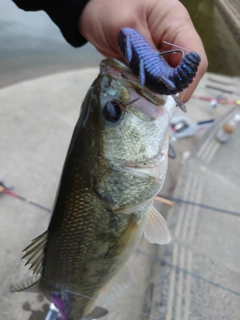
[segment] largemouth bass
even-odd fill
[[[153,199],[163,185],[167,169],[168,153],[168,125],[177,106],[173,96],[160,96],[141,86],[129,68],[116,60],[106,59],[101,62],[99,75],[90,88],[82,105],[81,112],[74,131],[65,162],[51,220],[47,231],[38,237],[25,249],[26,253],[23,258],[27,258],[34,275],[12,287],[12,291],[21,291],[42,292],[60,310],[63,320],[77,320],[98,319],[106,314],[108,310],[93,306],[97,297],[104,291],[111,295],[122,290],[130,281],[130,274],[126,264],[142,234],[152,243],[164,244],[170,242],[170,235],[165,220],[153,206]]]

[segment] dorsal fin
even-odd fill
[[[46,230],[45,232],[36,238],[31,241],[33,242],[22,251],[26,252],[22,258],[23,259],[27,258],[28,259],[25,265],[31,264],[30,268],[29,269],[33,271],[33,274],[37,273],[41,273],[42,269],[42,265],[44,256],[44,251],[47,241],[48,233]]]

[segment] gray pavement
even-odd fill
[[[110,304],[107,300],[104,304],[111,312],[105,319],[164,319],[169,320],[236,319],[240,318],[240,273],[239,246],[240,228],[239,217],[175,203],[171,210],[165,205],[160,206],[161,211],[167,218],[173,239],[170,245],[161,247],[149,244],[142,239],[130,262],[134,275],[130,289],[119,300]],[[73,128],[77,119],[81,103],[90,85],[98,73],[97,67],[55,74],[0,89],[0,176],[6,183],[15,185],[14,191],[49,208],[53,203],[63,163]],[[226,145],[218,145],[215,141],[215,133],[223,124],[219,122],[215,128],[192,138],[184,139],[174,142],[178,159],[170,161],[167,179],[162,194],[170,194],[190,200],[239,212],[239,153],[240,131],[239,127]],[[21,250],[29,244],[32,239],[44,231],[47,227],[50,215],[44,211],[6,195],[0,194],[0,245],[0,319],[9,320],[45,320],[48,303],[42,296],[24,293],[10,294],[9,289],[11,284],[30,274],[21,259]],[[227,105],[220,105],[215,109],[211,109],[208,102],[192,99],[188,104],[188,115],[194,122],[211,118],[225,122],[227,114],[238,111]],[[218,92],[205,86],[215,83],[212,79],[226,83],[217,87],[230,88],[235,94],[225,96],[230,99],[238,99],[239,79],[206,74],[195,94],[214,97]],[[183,154],[187,149],[191,154],[189,160],[185,162]]]
[[[175,192],[175,196],[187,200],[238,213],[238,217],[232,214],[184,204],[176,204],[168,216],[168,221],[172,236],[172,242],[169,246],[165,246],[160,250],[158,266],[153,281],[156,288],[154,295],[151,314],[165,316],[166,320],[177,319],[230,319],[240,319],[240,251],[239,247],[240,237],[240,190],[239,161],[240,151],[239,147],[240,139],[240,126],[226,145],[221,145],[214,139],[219,128],[239,110],[236,108],[220,121],[217,126],[205,135],[184,167],[182,174]],[[162,290],[167,297],[159,308],[159,298]],[[166,264],[161,268],[161,262]]]
[[[167,320],[218,319],[240,319],[240,251],[239,247],[240,237],[240,175],[239,153],[240,137],[240,125],[238,124],[236,131],[230,138],[227,144],[219,144],[216,140],[216,135],[219,129],[239,111],[239,107],[221,106],[214,110],[209,107],[209,103],[192,99],[189,103],[189,112],[191,119],[202,120],[208,115],[218,120],[217,125],[206,132],[202,137],[195,137],[195,146],[188,141],[193,139],[183,139],[178,146],[182,151],[187,149],[192,150],[192,154],[180,172],[174,192],[174,197],[231,211],[237,215],[215,211],[204,208],[178,203],[168,212],[167,219],[172,235],[172,244],[159,248],[158,260],[151,257],[155,264],[155,272],[152,279],[154,285],[152,302],[150,308],[152,316],[160,316]],[[228,95],[229,99],[237,100],[240,87],[239,79],[218,76],[211,74],[207,74],[202,81],[196,91],[196,95],[213,96],[215,90],[207,89],[206,85],[214,84],[210,79],[223,83],[214,83],[216,87],[235,92],[235,94]]]

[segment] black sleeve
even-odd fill
[[[77,28],[77,22],[81,12],[88,1],[89,0],[13,0],[16,5],[20,8],[26,11],[37,11],[42,10],[46,12],[52,20],[60,29],[64,37],[68,43],[75,47],[79,47],[85,44],[87,41],[79,32]]]

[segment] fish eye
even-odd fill
[[[109,122],[115,123],[120,119],[122,115],[124,110],[124,106],[119,102],[115,100],[111,101],[108,101],[104,106],[102,110],[102,114],[105,120]]]

